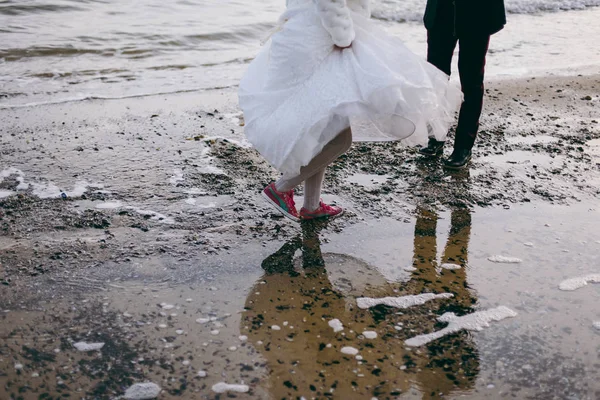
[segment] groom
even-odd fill
[[[485,60],[491,35],[501,30],[506,22],[504,0],[428,0],[424,18],[425,26],[428,32],[428,47],[427,60],[449,76],[451,72],[451,63],[455,46],[459,43],[459,55],[458,66],[464,101],[461,107],[457,126],[453,153],[444,163],[445,167],[452,169],[461,169],[471,160],[471,151],[476,139],[483,102]],[[428,146],[419,151],[428,156],[442,155],[444,143],[430,137]]]

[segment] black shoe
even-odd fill
[[[426,147],[419,149],[419,153],[426,156],[432,157],[439,156],[443,154],[443,149],[445,142],[443,141],[439,141],[434,138],[429,138],[429,141],[427,147]]]
[[[460,169],[464,168],[471,159],[472,155],[472,152],[470,148],[460,148],[454,150],[450,157],[444,162],[444,167],[448,169]]]

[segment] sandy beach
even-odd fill
[[[117,399],[136,383],[152,382],[162,389],[159,399],[276,398],[404,399],[441,398],[597,399],[600,395],[598,382],[600,301],[600,229],[600,73],[593,74],[493,80],[488,84],[481,133],[470,169],[452,174],[443,170],[439,161],[422,159],[415,151],[394,143],[378,144],[356,143],[326,174],[325,199],[346,206],[348,214],[327,224],[296,225],[273,213],[257,194],[276,174],[245,141],[234,89],[151,96],[114,100],[96,100],[0,110],[0,399],[76,398]],[[449,295],[406,308],[383,305],[360,309],[356,299],[413,296],[426,293]],[[459,330],[414,348],[405,341],[454,325]],[[475,325],[461,325],[461,317],[479,312]],[[452,311],[459,320],[451,323],[438,317]],[[508,307],[515,315],[484,314]]]

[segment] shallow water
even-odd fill
[[[208,89],[236,85],[247,65],[260,49],[260,42],[270,31],[284,7],[284,0],[254,1],[203,1],[191,0],[168,2],[149,0],[134,2],[50,0],[12,1],[0,1],[0,107],[92,98],[112,98]],[[598,33],[596,25],[600,12],[596,7],[600,0],[511,0],[506,2],[510,15],[508,29],[495,37],[491,44],[490,75],[521,75],[566,68],[598,65],[600,54],[593,41]],[[380,24],[404,39],[409,47],[419,54],[425,53],[425,32],[420,22],[423,6],[421,0],[399,2],[375,1],[374,14]]]
[[[588,236],[600,222],[600,211],[583,204],[574,207],[522,205],[511,210],[485,209],[430,212],[422,210],[408,223],[386,220],[356,224],[337,234],[319,225],[306,226],[302,235],[287,242],[270,242],[268,246],[242,245],[235,252],[245,257],[223,263],[202,261],[202,256],[166,268],[161,258],[151,258],[131,266],[47,276],[52,288],[43,283],[32,287],[31,296],[46,299],[40,302],[25,298],[4,304],[0,369],[5,372],[4,396],[19,390],[33,398],[41,393],[76,393],[79,387],[87,391],[93,385],[116,395],[142,374],[166,390],[160,398],[175,398],[185,385],[186,398],[214,398],[210,388],[218,382],[249,385],[250,393],[239,398],[319,397],[328,392],[341,398],[471,398],[515,396],[519,398],[596,398],[599,389],[595,377],[600,349],[594,322],[599,320],[600,285],[592,284],[572,292],[559,291],[558,286],[565,279],[597,272],[600,237]],[[434,319],[447,310],[461,315],[505,305],[518,313],[514,318],[497,322],[480,332],[462,331],[416,349],[404,345],[406,339],[444,327]],[[366,310],[356,308],[356,297],[400,296],[424,292],[452,292],[453,298],[432,301],[403,310],[380,306]],[[520,264],[494,264],[487,259],[494,254],[521,258]],[[106,343],[100,351],[78,352],[72,343]],[[339,318],[344,330],[336,333],[327,322]],[[463,269],[449,270],[439,268],[444,261],[459,264]],[[354,347],[360,357],[344,355],[341,347]],[[361,332],[374,330],[378,337],[367,339]],[[105,370],[111,363],[121,375]],[[207,376],[200,378],[197,371],[206,371]]]

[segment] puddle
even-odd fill
[[[346,181],[351,184],[362,186],[368,189],[373,189],[379,187],[390,179],[392,177],[388,175],[382,175],[366,174],[358,173],[350,176],[346,178]]]
[[[600,285],[593,282],[575,291],[561,291],[558,286],[567,279],[597,274],[600,249],[600,211],[581,205],[569,206],[515,206],[510,212],[498,209],[459,210],[435,212],[419,208],[408,224],[390,219],[354,224],[337,233],[324,224],[306,224],[293,239],[262,245],[241,243],[232,255],[210,257],[200,253],[182,262],[158,256],[60,275],[54,273],[29,282],[17,296],[1,297],[0,398],[79,395],[116,399],[135,383],[153,383],[162,389],[159,399],[216,398],[221,389],[240,399],[295,398],[450,398],[574,396],[593,399],[600,334],[594,324],[600,321]],[[358,307],[358,298],[382,299],[427,295],[428,300],[411,302],[406,309],[381,305]],[[520,263],[496,263],[489,260],[495,256],[521,259]],[[82,342],[96,349],[77,351]],[[509,319],[496,318],[498,309]],[[425,345],[422,334],[433,340]]]
[[[511,151],[501,155],[493,155],[487,156],[484,160],[484,162],[488,162],[498,167],[509,168],[516,165],[537,168],[543,168],[548,169],[561,167],[565,161],[565,158],[560,156],[554,157],[546,154],[532,153],[532,152],[517,150],[519,151]]]
[[[523,144],[527,145],[542,144],[546,144],[557,143],[560,139],[555,137],[540,135],[533,135],[531,136],[512,136],[506,137],[506,141],[511,144]]]

